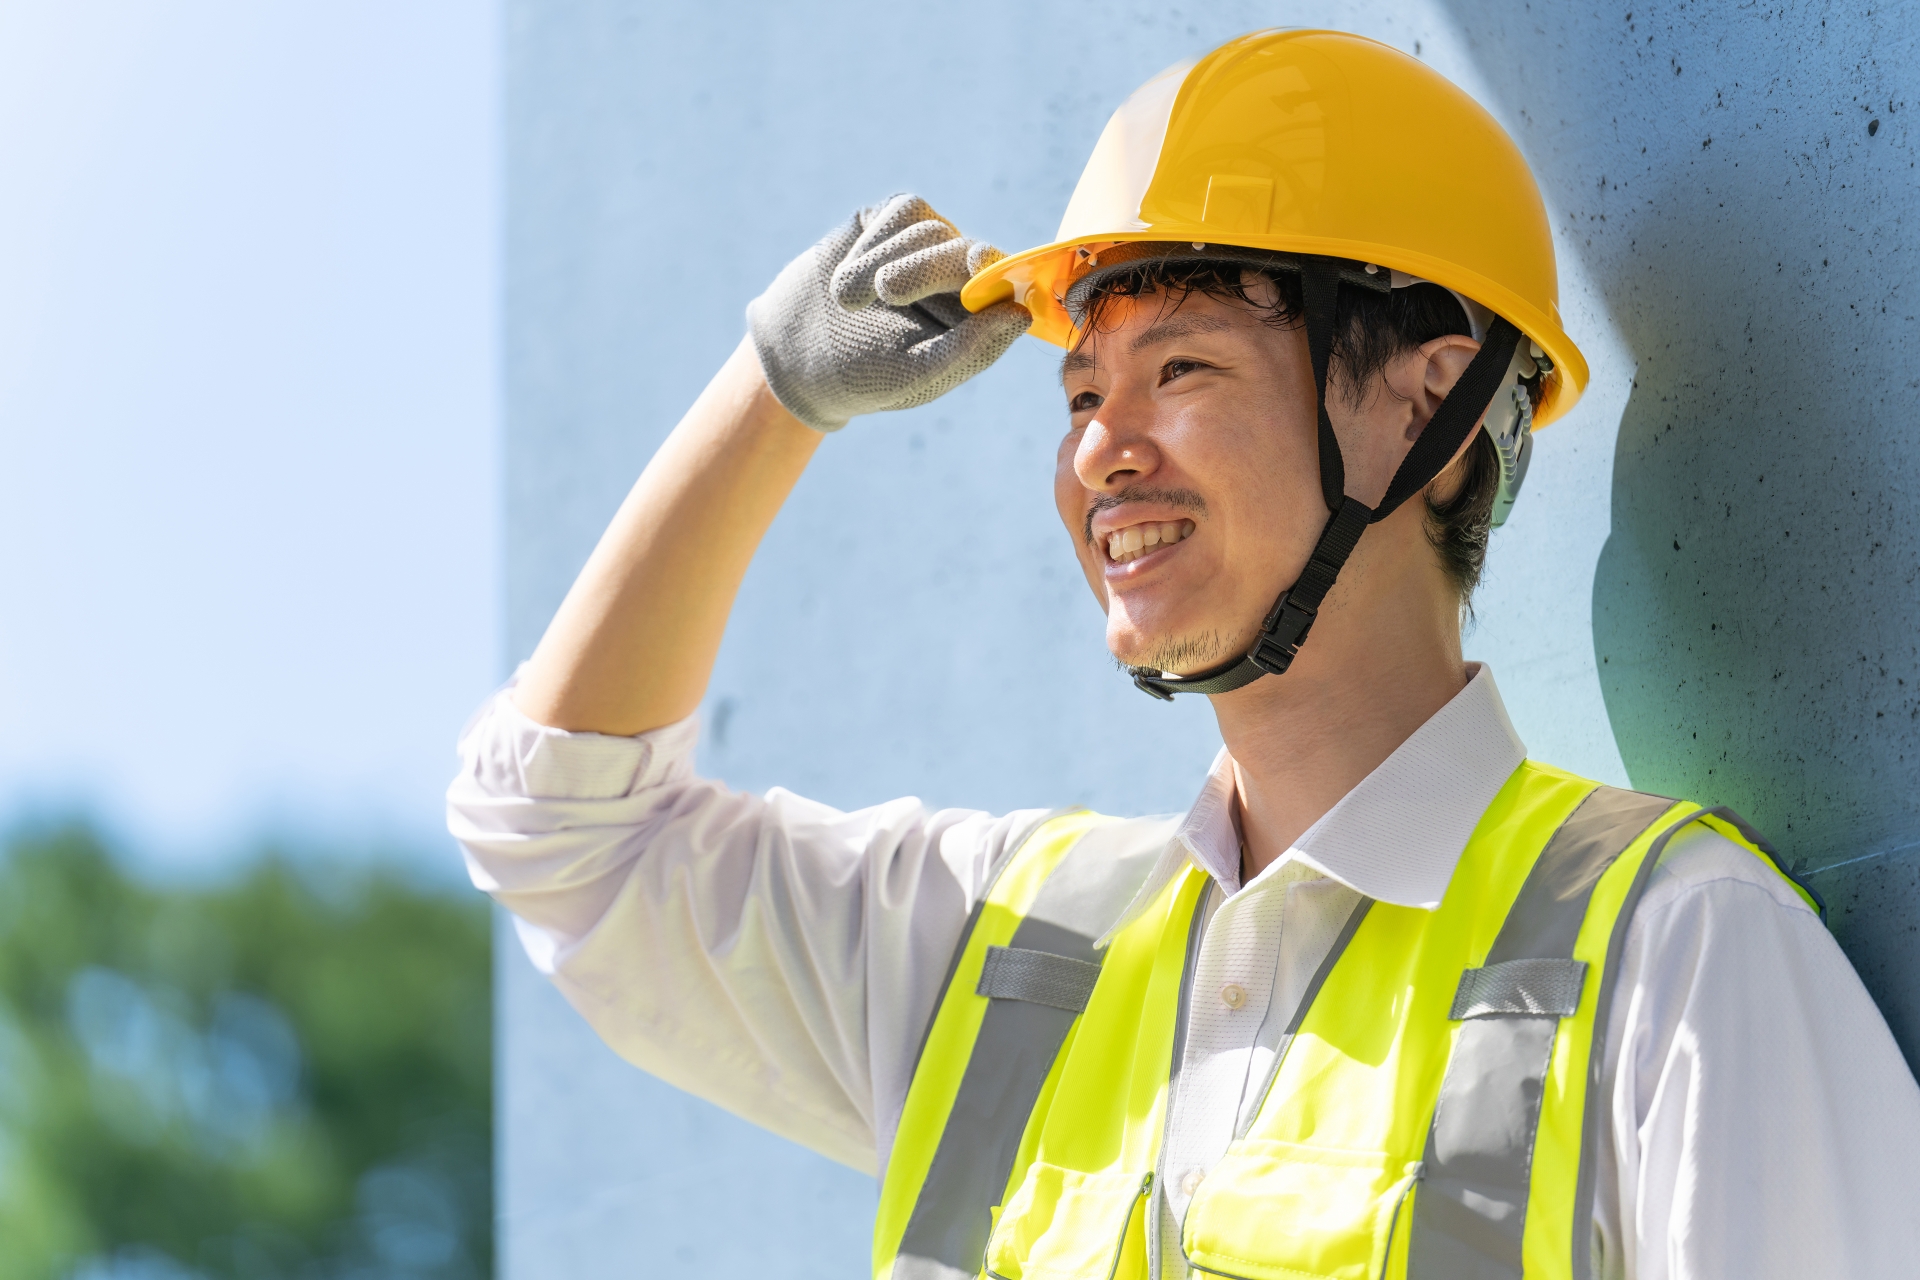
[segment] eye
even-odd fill
[[[1159,385],[1163,385],[1196,370],[1208,367],[1201,362],[1189,359],[1176,358],[1165,363],[1160,372]]]
[[[1090,411],[1098,408],[1103,402],[1103,397],[1096,392],[1090,391],[1082,391],[1069,399],[1069,409],[1071,413],[1078,413]]]

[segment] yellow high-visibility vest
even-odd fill
[[[1361,900],[1310,986],[1280,1048],[1261,1106],[1192,1194],[1178,1244],[1197,1273],[1241,1280],[1487,1280],[1588,1277],[1601,1045],[1631,911],[1669,839],[1688,823],[1701,822],[1784,870],[1758,834],[1731,812],[1608,787],[1529,761],[1511,776],[1478,822],[1437,911]],[[1134,899],[1176,829],[1172,820],[1117,821],[1081,811],[1044,821],[1004,865],[964,937],[910,1086],[882,1190],[875,1237],[875,1280],[1145,1280],[1146,1225],[1206,874],[1189,864],[1099,950],[1094,945]]]

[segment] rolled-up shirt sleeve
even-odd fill
[[[927,808],[911,797],[847,813],[776,788],[758,797],[694,774],[695,719],[631,737],[566,732],[538,725],[515,708],[508,689],[486,703],[461,735],[461,770],[449,790],[449,820],[474,882],[510,911],[527,954],[616,1052],[654,1075],[850,1166],[875,1172],[891,1139],[920,1040],[965,922],[1003,854],[1044,816],[1040,810],[1003,815]]]

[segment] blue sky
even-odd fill
[[[184,868],[225,860],[267,832],[315,844],[403,849],[452,865],[439,808],[459,724],[497,677],[497,31],[494,5],[433,0],[263,4],[224,0],[0,0],[0,568],[0,816],[85,806],[149,861]]]

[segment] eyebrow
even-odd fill
[[[1136,354],[1153,345],[1172,339],[1226,330],[1236,327],[1234,321],[1224,316],[1197,314],[1176,314],[1154,324],[1135,337],[1129,345],[1130,352]]]
[[[1236,327],[1232,319],[1220,316],[1189,314],[1175,314],[1150,326],[1131,340],[1128,352],[1136,354],[1156,344],[1184,337],[1227,330]],[[1060,374],[1062,381],[1069,375],[1094,367],[1094,357],[1082,347],[1068,353],[1061,363]]]

